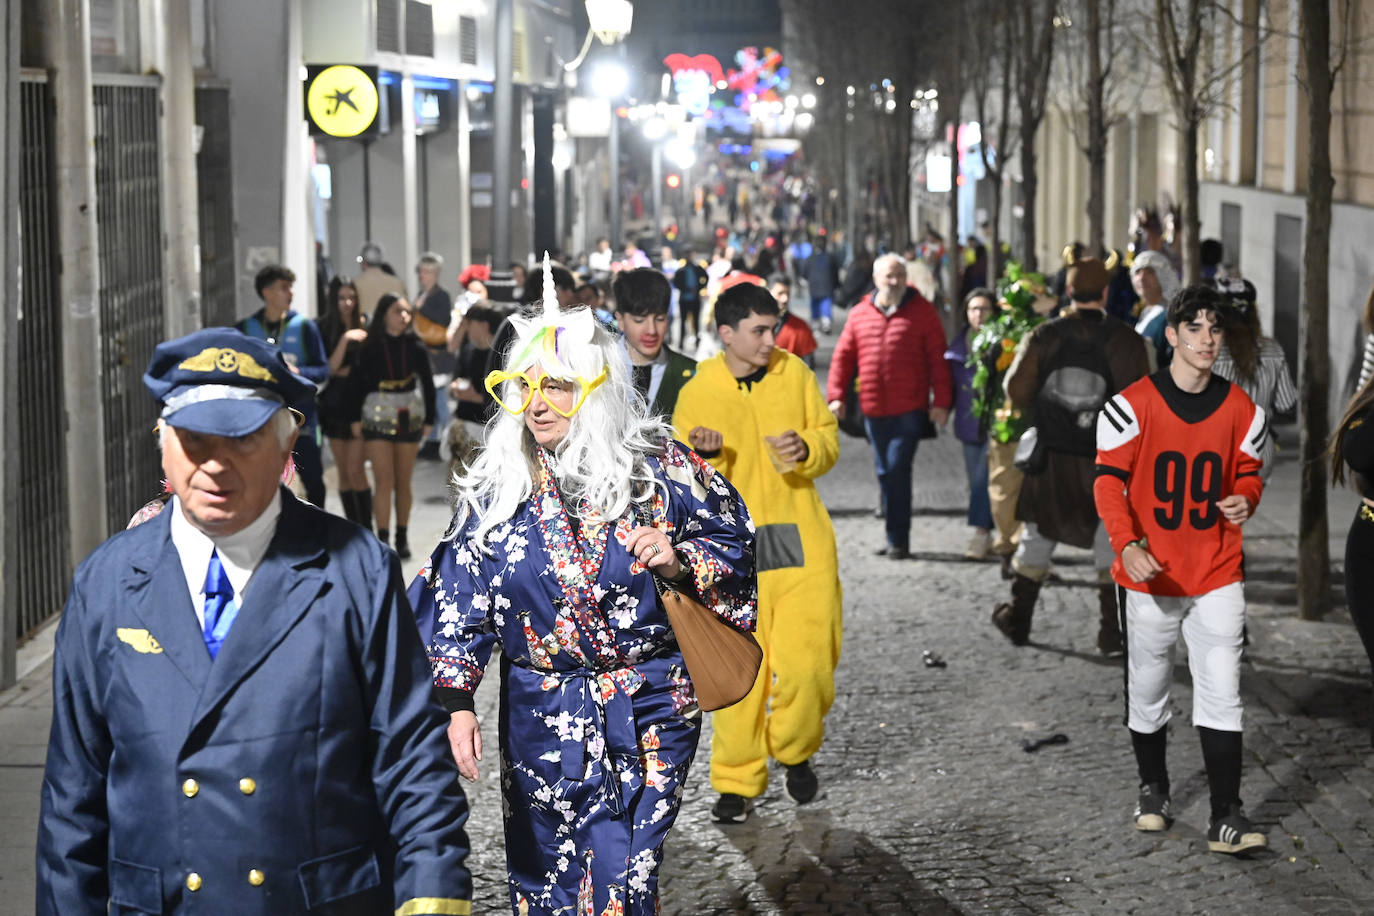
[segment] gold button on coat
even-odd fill
[[[199,786],[197,781],[192,778],[187,778],[182,785],[182,790],[185,796],[189,798],[195,797],[199,791]]]
[[[251,778],[246,777],[239,780],[238,786],[242,794],[247,795],[252,795],[256,790],[256,782]]]
[[[201,876],[197,873],[192,872],[186,876],[186,886],[188,890],[194,892],[199,890],[203,884]]]
[[[256,869],[251,869],[248,875],[248,881],[253,887],[261,886],[265,881],[264,873],[260,870]]]

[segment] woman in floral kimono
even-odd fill
[[[502,649],[500,737],[510,895],[515,913],[591,916],[657,913],[661,848],[676,814],[701,727],[691,680],[657,596],[652,574],[693,589],[705,605],[736,627],[752,631],[757,613],[752,523],[739,496],[725,479],[680,443],[634,399],[623,352],[585,308],[563,313],[547,299],[542,316],[518,321],[506,371],[491,373],[486,384],[504,411],[490,425],[485,450],[456,482],[457,509],[453,525],[409,591],[441,694],[451,713],[450,740],[461,774],[476,780],[483,745],[471,699],[494,648]]]

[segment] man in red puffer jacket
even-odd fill
[[[945,425],[953,399],[953,382],[943,355],[946,344],[943,328],[934,306],[907,283],[905,263],[899,255],[885,255],[873,263],[875,289],[852,309],[832,357],[826,392],[830,408],[843,420],[845,395],[856,376],[867,435],[874,451],[876,469],[882,500],[879,511],[886,519],[886,545],[877,552],[895,560],[908,558],[911,505],[911,471],[919,439],[925,437],[931,423]]]

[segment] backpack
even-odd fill
[[[1098,412],[1116,390],[1106,352],[1106,346],[1118,323],[1108,315],[1087,335],[1077,333],[1077,322],[1046,326],[1046,331],[1053,330],[1059,342],[1059,348],[1040,369],[1041,384],[1035,398],[1034,416],[1043,447],[1053,451],[1089,457],[1096,455],[1096,421]]]

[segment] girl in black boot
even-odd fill
[[[419,339],[410,331],[414,311],[408,301],[394,295],[382,296],[369,325],[367,340],[360,351],[356,373],[362,398],[361,415],[357,425],[375,479],[377,536],[384,542],[388,540],[392,497],[394,492],[396,516],[395,549],[401,560],[410,558],[406,529],[413,499],[412,480],[419,442],[430,433],[435,417],[435,389],[428,355]]]
[[[346,518],[370,529],[372,513],[372,495],[365,472],[362,436],[354,434],[351,421],[358,415],[362,398],[354,372],[360,350],[367,339],[366,317],[359,313],[357,292],[350,277],[336,276],[329,284],[326,311],[318,323],[325,351],[329,356],[330,382],[318,398],[321,427],[335,461],[339,494]]]

